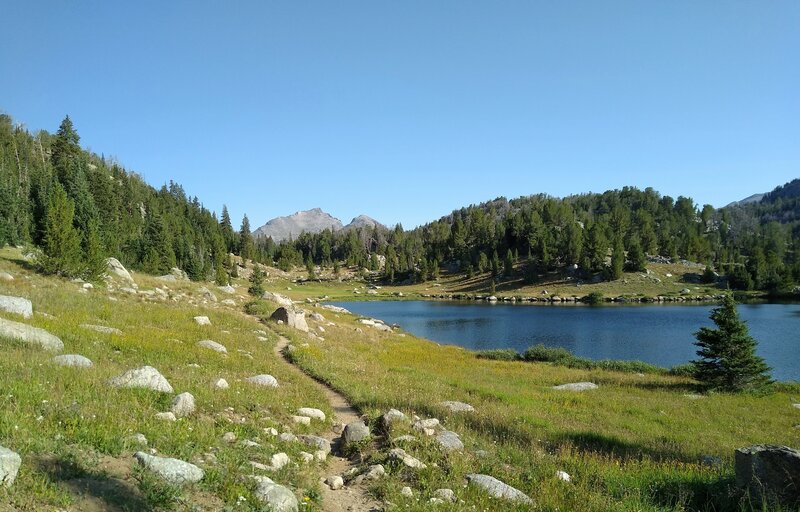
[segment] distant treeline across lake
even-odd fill
[[[664,367],[685,363],[695,358],[694,333],[702,326],[714,327],[708,317],[713,305],[686,305],[540,306],[446,301],[376,301],[372,302],[341,302],[336,304],[358,314],[383,320],[388,324],[396,323],[408,332],[440,343],[456,345],[475,350],[511,348],[521,352],[535,344],[566,348],[578,356],[594,359],[638,360]],[[800,380],[800,304],[740,304],[740,316],[747,321],[751,334],[759,343],[758,352],[773,369],[773,377],[778,380]]]

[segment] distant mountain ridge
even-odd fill
[[[767,194],[763,193],[757,193],[759,194],[754,194],[745,198],[741,200],[732,202],[725,206],[726,207],[739,206],[747,204],[760,202]]]
[[[314,208],[309,210],[299,211],[291,215],[279,217],[270,220],[253,232],[253,237],[271,237],[276,242],[295,238],[302,233],[309,233],[316,234],[328,229],[335,231],[363,228],[372,228],[376,226],[383,228],[384,226],[374,219],[366,215],[357,215],[348,225],[343,225],[342,221],[319,208]]]

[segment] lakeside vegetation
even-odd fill
[[[736,493],[733,484],[733,449],[755,443],[798,444],[797,413],[790,405],[797,390],[789,385],[771,394],[698,394],[698,384],[689,378],[658,373],[637,373],[590,369],[575,369],[551,363],[486,360],[458,347],[439,346],[405,333],[384,333],[364,328],[364,334],[355,334],[359,326],[353,317],[316,308],[337,326],[326,326],[324,337],[307,339],[287,329],[284,334],[297,340],[289,356],[307,372],[339,389],[374,422],[390,407],[445,419],[447,428],[461,433],[469,452],[485,450],[489,456],[443,456],[423,443],[404,447],[418,457],[435,462],[441,468],[414,481],[428,492],[479,467],[527,493],[546,510],[760,510],[763,506]],[[475,413],[453,415],[436,404],[444,400],[459,400],[475,406]],[[551,386],[582,381],[596,382],[600,388],[582,393],[555,391]],[[398,486],[384,484],[375,490],[393,502],[402,502]],[[566,487],[553,476],[558,469],[573,475],[574,485]]]

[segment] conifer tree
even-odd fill
[[[85,277],[90,280],[99,280],[104,274],[106,270],[106,259],[100,238],[99,228],[96,220],[92,220],[88,227],[88,231],[86,235],[85,252]]]
[[[720,306],[712,310],[710,317],[716,325],[716,329],[704,327],[695,333],[698,359],[693,362],[695,369],[695,378],[712,390],[730,391],[734,392],[761,388],[771,382],[770,369],[761,357],[755,354],[757,343],[749,334],[746,323],[739,319],[735,299],[728,293]]]
[[[633,238],[630,243],[628,253],[628,270],[636,272],[641,272],[646,270],[646,256],[637,238]]]
[[[620,236],[617,236],[615,240],[612,252],[612,255],[610,271],[610,278],[613,280],[619,279],[622,275],[625,258],[623,244]]]
[[[511,277],[513,273],[513,269],[514,259],[513,254],[509,248],[504,261],[504,273],[505,277]]]
[[[243,262],[248,259],[252,259],[254,246],[250,226],[249,219],[245,213],[242,222],[239,235],[239,254],[243,261]]]
[[[263,296],[265,290],[263,289],[264,274],[259,265],[255,263],[253,271],[250,278],[250,287],[248,288],[248,292],[255,297],[259,297]]]
[[[73,225],[74,211],[74,206],[61,185],[57,183],[52,190],[46,217],[43,245],[44,256],[41,263],[41,270],[45,273],[72,276],[78,275],[81,271],[81,251],[79,234]]]
[[[221,217],[219,224],[225,246],[225,250],[229,253],[234,252],[236,245],[236,234],[233,229],[229,213],[226,205],[223,205]]]

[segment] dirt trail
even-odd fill
[[[362,485],[347,486],[339,490],[333,491],[326,485],[322,483],[323,509],[327,512],[367,512],[383,510],[383,506],[368,495],[366,488]],[[333,424],[339,423],[343,425],[359,420],[360,416],[358,412],[347,400],[344,396],[328,386],[310,377],[284,357],[283,350],[290,343],[288,339],[278,334],[278,341],[274,348],[275,354],[296,372],[309,379],[313,380],[326,397],[334,413]],[[332,431],[328,431],[320,435],[332,442],[333,451],[329,457],[325,471],[325,476],[341,475],[357,466],[345,457],[340,456],[338,439],[340,435]]]

